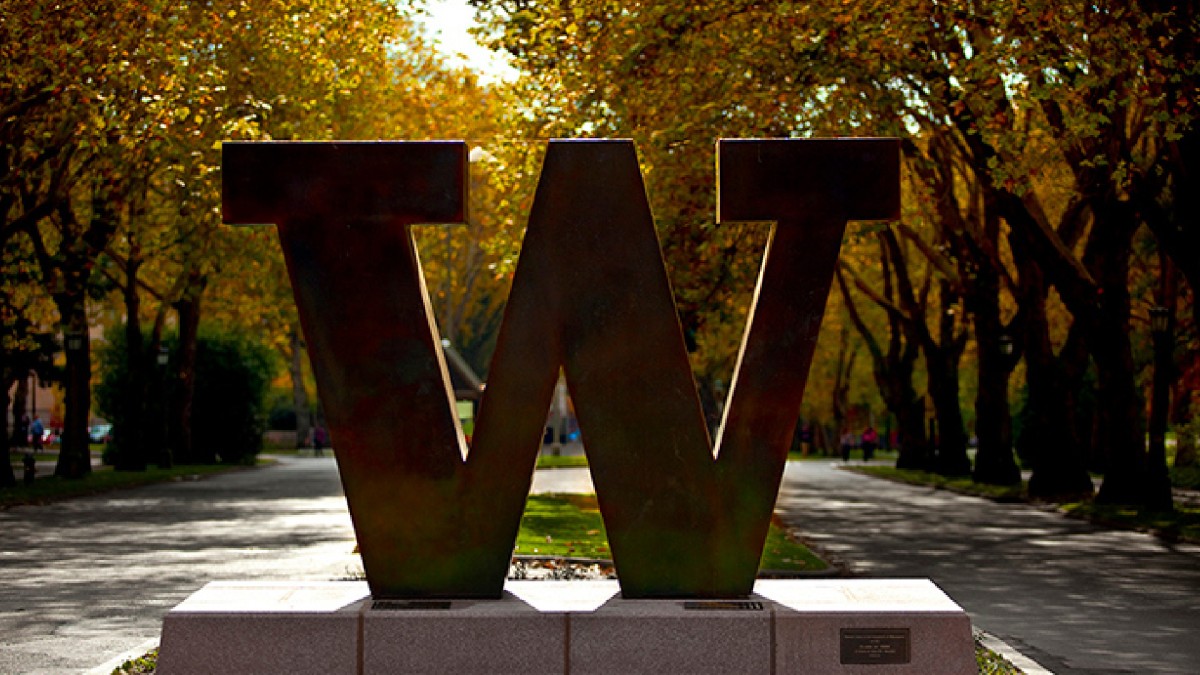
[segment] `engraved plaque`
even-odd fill
[[[841,664],[906,664],[911,662],[910,643],[910,628],[843,628],[840,632],[840,648]]]
[[[752,601],[720,600],[714,601],[688,601],[683,604],[685,610],[723,610],[746,611],[760,611],[764,608],[762,602]]]
[[[389,600],[375,600],[372,605],[372,610],[395,611],[422,610],[447,610],[451,609],[451,601],[431,600],[397,601]]]

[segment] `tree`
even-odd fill
[[[864,321],[851,296],[847,277],[850,272],[845,263],[838,268],[837,279],[842,298],[852,322],[871,355],[876,383],[889,410],[897,420],[900,451],[897,468],[928,470],[934,467],[925,428],[925,404],[913,386],[915,365],[920,355],[920,344],[914,324],[897,305],[897,286],[908,286],[908,295],[912,294],[902,257],[898,262],[882,234],[878,238],[883,262],[882,277],[883,293],[878,293],[859,277],[852,283],[886,312],[887,318],[887,351],[883,349],[873,331]]]
[[[11,441],[18,440],[22,446],[25,439],[17,439],[9,433],[8,422],[8,410],[12,405],[14,421],[24,410],[24,403],[15,406],[8,395],[14,384],[25,382],[31,374],[45,382],[53,377],[51,362],[57,346],[53,335],[38,329],[40,316],[47,312],[45,299],[39,290],[37,282],[37,264],[32,260],[27,246],[16,240],[11,240],[0,247],[0,285],[4,291],[0,293],[0,418],[0,462],[0,487],[11,487],[17,483],[11,467]]]
[[[966,6],[905,2],[740,3],[680,8],[629,3],[579,2],[570,5],[499,0],[476,2],[491,21],[493,43],[509,48],[544,93],[540,107],[569,129],[642,129],[644,136],[674,144],[715,132],[806,134],[816,130],[910,134],[929,141],[977,189],[984,237],[967,245],[988,256],[996,250],[992,224],[1004,224],[1011,249],[1039,267],[1018,293],[1022,322],[1043,316],[1041,280],[1063,300],[1096,371],[1102,433],[1094,435],[1094,456],[1110,458],[1115,480],[1105,482],[1102,499],[1135,502],[1144,497],[1144,460],[1130,354],[1127,280],[1132,232],[1144,221],[1136,205],[1162,199],[1164,176],[1188,176],[1185,152],[1178,143],[1193,126],[1194,78],[1194,43],[1177,46],[1195,33],[1192,2],[1180,9],[1122,3],[976,3]],[[1003,438],[1004,415],[993,412],[1008,365],[990,349],[983,369],[987,427]],[[993,347],[1007,331],[990,303],[967,300],[968,311],[988,313],[974,322],[979,343]],[[1075,464],[1074,470],[1043,475],[1046,493],[1075,491],[1082,447],[1046,448]],[[1023,350],[1032,373],[1058,357],[1052,352]],[[1038,177],[1046,167],[1065,167],[1068,184],[1048,185]],[[1040,327],[1014,325],[1016,335],[1040,336]],[[1002,456],[996,464],[998,474],[1012,474]],[[1054,395],[1047,388],[1033,399],[1049,402]],[[984,262],[974,255],[961,265]],[[955,189],[942,178],[940,189]]]

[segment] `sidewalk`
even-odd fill
[[[354,552],[355,538],[333,458],[329,452],[322,458],[280,456],[278,466],[218,475],[198,481],[161,484],[39,506],[17,507],[0,513],[0,669],[0,673],[60,674],[86,672],[119,656],[145,650],[159,639],[163,614],[209,581],[253,579],[329,580],[361,575],[361,562]],[[533,492],[584,492],[592,490],[587,468],[537,472]]]
[[[1170,545],[1147,535],[1107,530],[1024,505],[999,504],[947,492],[896,484],[838,470],[829,462],[790,462],[779,498],[779,512],[803,537],[860,576],[931,578],[970,613],[975,624],[1056,673],[1193,673],[1200,660],[1200,546]],[[200,481],[156,485],[42,506],[13,508],[0,516],[0,673],[80,673],[158,640],[164,613],[209,581],[245,579],[335,580],[360,573],[353,533],[333,458],[282,458],[276,467],[222,474]],[[534,492],[575,492],[591,489],[587,469],[537,471]]]
[[[35,462],[36,478],[45,478],[54,475],[57,464],[57,456],[60,451],[56,448],[48,448],[37,452],[38,454],[49,455],[55,455],[55,459],[47,460],[39,460]],[[22,481],[24,468],[22,461],[25,454],[32,451],[28,448],[16,448],[9,450],[14,474],[18,481]],[[100,470],[106,470],[99,453],[91,453],[90,462],[93,471]]]
[[[274,467],[223,474],[199,481],[161,484],[39,506],[13,508],[0,514],[0,673],[56,674],[83,672],[159,637],[164,613],[209,581],[237,579],[335,580],[361,570],[355,553],[353,532],[333,459],[283,459]]]
[[[852,574],[875,577],[929,577],[970,613],[975,627],[993,634],[1058,675],[1078,673],[1197,673],[1200,651],[1200,546],[1168,543],[1147,534],[1107,529],[1024,504],[1003,504],[928,488],[904,485],[839,470],[830,462],[795,462],[788,465],[777,508],[787,523],[810,543],[846,565]]]

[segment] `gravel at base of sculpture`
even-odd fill
[[[514,557],[511,561],[506,579],[517,581],[580,581],[613,580],[617,579],[615,567],[611,561],[601,560],[554,558]],[[345,576],[339,577],[334,581],[364,581],[367,577],[360,566],[356,569],[347,569]]]
[[[615,568],[611,562],[576,561],[567,559],[532,559],[514,558],[509,568],[507,579],[512,580],[601,580],[617,578]]]

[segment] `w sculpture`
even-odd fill
[[[847,220],[895,219],[899,209],[899,144],[893,139],[724,140],[717,143],[718,221],[762,221],[772,228],[721,426],[714,442],[707,431],[632,141],[551,141],[548,148],[470,449],[458,425],[451,388],[409,226],[463,222],[467,199],[467,144],[460,142],[280,142],[223,144],[224,216],[227,223],[277,225],[372,595],[376,598],[500,598],[556,382],[562,369],[574,404],[624,598],[737,598],[751,594]]]

